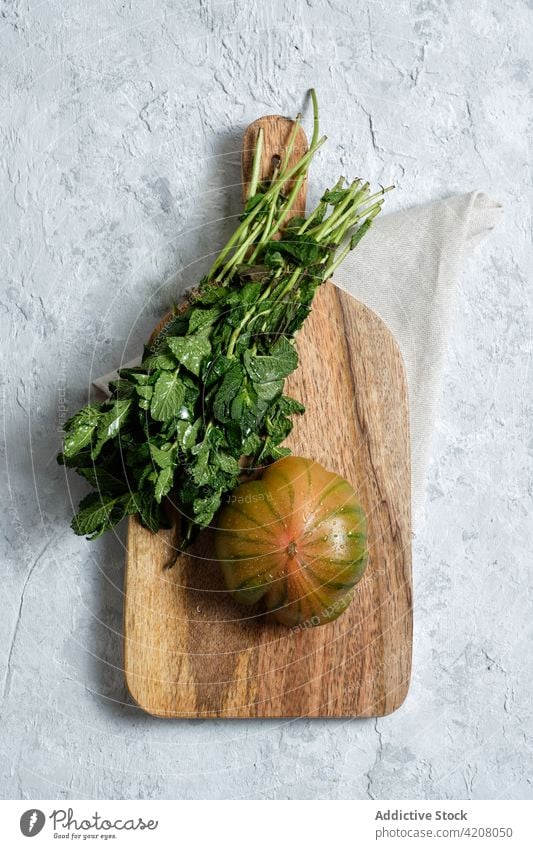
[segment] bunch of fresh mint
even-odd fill
[[[288,165],[301,118],[296,119],[284,158],[266,184],[258,182],[262,148],[262,132],[258,135],[247,202],[238,227],[185,309],[178,310],[145,351],[140,367],[121,370],[107,401],[86,406],[66,423],[64,446],[58,461],[76,469],[95,489],[82,501],[71,525],[76,533],[95,538],[116,525],[124,516],[138,513],[142,522],[154,532],[167,524],[164,502],[169,497],[183,515],[182,548],[188,544],[197,530],[210,524],[225,495],[233,490],[248,470],[271,462],[291,452],[282,445],[292,427],[291,416],[305,412],[301,403],[283,394],[284,380],[299,364],[293,340],[309,312],[317,287],[330,276],[367,230],[382,206],[384,189],[372,195],[367,183],[357,180],[346,186],[342,177],[307,218],[286,219],[306,177],[309,162],[325,138],[318,138],[318,115],[313,91],[314,133],[308,152],[292,169]]]

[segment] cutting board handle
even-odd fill
[[[277,115],[263,117],[255,121],[247,127],[243,137],[242,161],[243,199],[247,199],[249,183],[252,172],[252,166],[259,130],[263,130],[263,143],[259,177],[260,182],[268,181],[271,177],[277,160],[282,160],[285,154],[289,140],[294,124],[293,120]],[[300,125],[297,132],[288,165],[290,169],[296,165],[308,149],[306,134]],[[305,214],[307,191],[307,180],[306,178],[285,221],[297,215],[301,216]],[[284,189],[285,195],[291,187],[292,181],[288,181]]]
[[[251,178],[254,153],[260,127],[263,131],[263,145],[259,176],[259,182],[267,181],[271,178],[275,157],[283,159],[295,121],[282,116],[274,115],[260,118],[248,126],[243,136],[242,164],[243,201],[247,199],[249,183]],[[289,160],[289,168],[295,166],[309,148],[304,130],[299,126]],[[292,217],[305,214],[307,190],[307,177],[303,182],[285,222],[289,221]],[[176,309],[167,313],[155,327],[148,341],[150,346],[157,336],[176,312]],[[290,189],[293,181],[288,181],[284,189],[285,195]],[[184,301],[182,307],[178,306],[177,311],[186,308],[188,301]]]

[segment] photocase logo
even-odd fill
[[[20,819],[20,829],[23,835],[27,837],[33,837],[40,833],[45,823],[45,815],[40,809],[30,809],[23,813]]]

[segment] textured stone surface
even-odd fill
[[[2,549],[0,793],[4,797],[303,798],[523,798],[531,796],[533,650],[531,630],[532,467],[531,266],[527,260],[526,131],[531,13],[524,2],[415,0],[409,3],[279,2],[122,3],[115,0],[21,2],[3,4],[1,33],[0,170],[1,178],[3,393],[6,446]],[[318,87],[329,141],[312,172],[315,191],[340,171],[398,185],[389,209],[477,188],[486,190],[506,207],[502,224],[465,265],[454,315],[445,379],[438,410],[426,502],[415,540],[415,646],[413,683],[406,703],[395,715],[376,721],[164,722],[145,716],[126,701],[120,665],[123,535],[89,544],[68,529],[73,504],[85,488],[55,465],[63,405],[72,413],[87,397],[91,376],[110,370],[122,356],[129,357],[180,288],[194,281],[231,229],[239,209],[239,146],[243,127],[258,115],[275,111],[294,114],[310,84]]]

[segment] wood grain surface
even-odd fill
[[[213,560],[212,530],[205,531],[192,551],[179,557],[171,569],[164,568],[174,560],[179,542],[175,529],[153,535],[132,518],[128,530],[125,590],[124,655],[126,683],[133,698],[147,712],[162,717],[329,717],[382,716],[395,710],[404,700],[410,680],[412,631],[411,576],[410,471],[407,392],[401,355],[391,333],[374,313],[329,282],[318,291],[311,314],[297,340],[301,366],[287,381],[285,391],[306,403],[306,413],[297,419],[287,443],[295,453],[312,458],[351,481],[369,518],[369,565],[348,611],[333,623],[317,628],[290,630],[267,619],[258,608],[239,607],[225,591],[218,565]],[[267,174],[273,154],[285,145],[292,122],[277,116],[253,123],[244,134],[243,175],[249,175],[253,143],[260,124],[265,130],[264,169]],[[301,156],[307,145],[302,132],[294,156]],[[296,211],[305,208],[305,186]]]

